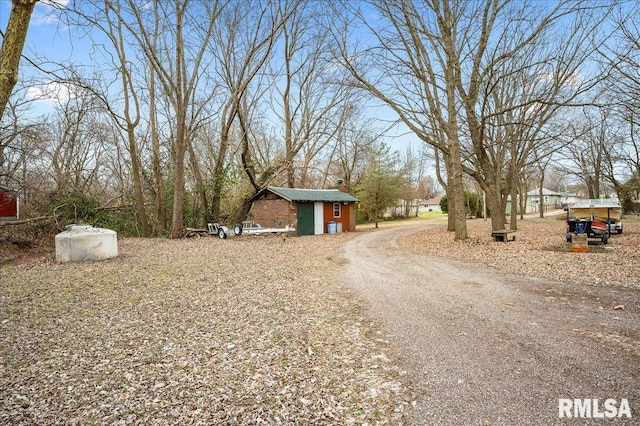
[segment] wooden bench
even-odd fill
[[[500,242],[502,242],[515,241],[517,232],[516,230],[504,229],[501,230],[493,231],[491,235],[492,235],[493,241]]]

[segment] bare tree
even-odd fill
[[[46,179],[46,173],[34,173],[34,179],[28,179],[32,171],[41,170],[43,163],[41,159],[46,143],[45,133],[45,127],[41,121],[24,120],[29,116],[31,100],[18,100],[18,95],[9,101],[5,109],[5,113],[0,123],[0,185],[21,190],[21,204],[23,208],[29,204],[31,189],[43,188],[42,181]],[[37,182],[30,186],[32,180]]]
[[[431,176],[425,176],[418,182],[418,186],[417,193],[418,197],[422,199],[430,199],[436,197],[440,193],[440,189],[437,184],[436,180]]]
[[[229,152],[232,145],[234,132],[243,126],[239,123],[241,113],[248,119],[251,112],[246,109],[257,109],[259,96],[265,89],[263,84],[271,84],[270,80],[265,83],[265,70],[282,27],[297,2],[280,6],[274,0],[262,3],[236,2],[224,12],[224,18],[212,34],[208,48],[217,61],[216,71],[220,84],[221,101],[218,127],[217,150],[213,172],[213,193],[210,208],[211,215],[215,218],[219,218],[221,202],[225,185],[225,168],[231,157]],[[251,167],[245,163],[244,169],[254,189],[256,177],[251,174]],[[252,102],[247,102],[248,97],[254,97]],[[239,210],[247,210],[246,206],[241,206]],[[248,137],[242,143],[248,144]],[[243,151],[249,151],[247,145]]]
[[[320,10],[315,2],[301,2],[293,11],[283,26],[281,39],[282,49],[277,49],[274,63],[282,62],[282,66],[271,71],[282,81],[275,81],[272,87],[275,93],[272,104],[272,110],[282,124],[285,157],[287,172],[287,186],[294,187],[298,181],[305,182],[308,168],[314,158],[329,142],[337,132],[346,111],[347,101],[354,103],[355,99],[349,97],[351,91],[346,85],[340,84],[344,79],[344,69],[335,65],[330,50],[331,40],[324,28],[328,25],[320,20],[332,20],[332,15],[325,10]],[[300,161],[296,163],[299,153],[303,154]],[[282,60],[278,61],[280,55]]]
[[[614,170],[612,158],[610,168],[612,177],[620,176],[630,180],[632,186],[635,179],[635,189],[631,188],[633,193],[640,194],[640,139],[638,119],[638,112],[627,109],[626,114],[622,113],[620,116],[623,120],[625,133],[621,136],[620,143],[616,144],[617,154],[617,163],[622,170]],[[620,197],[620,185],[614,185]],[[636,194],[636,200],[640,199]]]
[[[376,121],[365,112],[364,101],[345,104],[336,122],[337,130],[333,136],[331,143],[325,151],[325,157],[320,167],[322,167],[322,187],[326,186],[328,180],[341,181],[348,190],[356,188],[361,177],[369,150],[372,149],[372,145],[380,141],[384,132],[376,127]],[[363,98],[355,98],[358,100]]]
[[[93,4],[92,15],[86,12],[87,4],[82,8],[78,8],[74,11],[80,19],[79,24],[80,28],[86,28],[85,36],[90,39],[94,37],[94,32],[99,31],[102,37],[109,41],[109,45],[99,42],[94,42],[96,52],[105,53],[111,62],[101,69],[100,78],[94,78],[94,83],[86,84],[103,103],[104,107],[109,113],[117,127],[122,131],[129,155],[131,167],[131,175],[142,233],[146,237],[151,231],[146,210],[140,158],[140,150],[136,137],[136,131],[141,121],[141,109],[136,82],[145,81],[134,74],[141,72],[134,64],[138,61],[132,61],[128,56],[127,30],[124,25],[124,14],[120,2],[102,1]],[[116,99],[110,99],[110,94],[115,93],[111,88],[116,85]]]
[[[304,22],[299,0],[274,4],[272,14],[264,14],[266,18],[264,28],[256,27],[255,37],[250,33],[252,38],[249,46],[261,47],[264,53],[270,53],[279,36],[283,37],[285,59],[284,74],[274,74],[267,82],[263,77],[258,81],[254,81],[252,90],[243,90],[233,97],[241,136],[241,160],[244,171],[254,191],[252,195],[261,190],[283,174],[287,176],[286,182],[290,185],[295,178],[293,163],[304,146],[310,149],[306,153],[314,156],[336,130],[328,119],[344,95],[341,89],[332,89],[322,80],[327,78],[326,69],[323,73],[320,65],[324,59],[313,49],[301,48],[298,43],[308,43],[302,38],[303,33],[300,26]],[[283,112],[278,114],[283,122],[284,143],[275,151],[270,149],[275,138],[260,125],[261,112],[256,106],[265,94],[261,88],[265,84],[274,86],[282,82],[284,89],[280,90]],[[245,216],[251,204],[246,199],[234,216],[239,219]],[[256,62],[261,68],[266,62],[266,55],[263,60]],[[267,36],[262,38],[256,37],[263,33]],[[299,66],[295,66],[296,60],[300,61]],[[313,43],[309,46],[319,47]],[[288,27],[289,22],[294,22]]]
[[[600,50],[603,63],[603,72],[610,75],[603,89],[610,93],[615,93],[615,100],[617,104],[622,105],[624,109],[636,111],[640,108],[640,23],[638,18],[640,10],[640,5],[632,4],[620,9],[614,20],[616,28],[614,43],[604,44]]]
[[[605,189],[605,169],[607,153],[612,149],[616,141],[608,131],[609,125],[603,109],[595,108],[586,108],[580,116],[574,129],[573,142],[563,152],[566,166],[564,170],[569,175],[582,182],[587,190],[587,198],[600,198]]]
[[[426,145],[417,150],[410,146],[406,147],[400,151],[400,164],[405,176],[403,192],[403,209],[402,216],[409,217],[413,214],[411,208],[416,206],[415,215],[418,216],[418,209],[414,202],[417,198],[431,198],[435,196],[434,192],[434,183],[433,178],[425,175],[427,167],[427,163],[430,159],[430,157],[425,149]]]
[[[423,3],[390,0],[371,3],[387,25],[377,22],[367,25],[379,44],[354,53],[344,44],[343,59],[359,85],[387,103],[419,138],[439,150],[447,164],[448,198],[455,216],[456,239],[465,238],[463,209],[455,207],[462,204],[462,167],[478,181],[486,193],[494,230],[505,225],[505,203],[520,170],[528,161],[533,148],[549,137],[547,124],[565,106],[575,104],[579,96],[593,86],[593,80],[582,78],[580,67],[593,51],[593,30],[606,16],[607,10],[581,1],[562,1],[550,7],[548,3],[525,3],[505,1],[476,2],[428,1]],[[535,81],[524,91],[518,82]],[[371,64],[382,64],[371,71]]]
[[[640,140],[638,136],[640,109],[640,23],[638,18],[640,10],[639,4],[627,4],[618,11],[615,21],[616,26],[615,43],[602,46],[603,65],[604,73],[610,76],[603,87],[602,92],[607,95],[605,103],[610,113],[608,119],[617,123],[617,142],[606,152],[607,176],[621,200],[626,197],[622,192],[622,187],[627,185],[622,181],[627,180],[635,189],[631,187],[631,193],[640,193]]]
[[[67,99],[60,98],[56,113],[49,127],[50,144],[48,150],[54,180],[56,184],[55,192],[61,194],[66,192],[77,193],[92,193],[95,185],[99,185],[99,170],[101,166],[101,157],[104,153],[105,139],[109,137],[103,120],[100,115],[100,103],[91,92],[78,88],[69,91],[74,94]]]
[[[423,6],[414,2],[389,0],[371,3],[371,7],[379,13],[384,22],[370,23],[366,16],[357,10],[353,11],[362,23],[377,40],[378,46],[367,46],[359,51],[354,51],[349,30],[339,41],[339,52],[343,65],[350,71],[356,86],[371,93],[395,112],[403,123],[422,141],[433,146],[442,153],[447,167],[447,189],[450,209],[449,229],[455,230],[455,239],[467,239],[465,211],[462,207],[464,203],[458,110],[459,106],[456,91],[460,70],[455,42],[456,29],[462,16],[461,10],[452,10],[448,2],[426,2]],[[345,22],[344,29],[353,28],[353,23]],[[380,68],[370,69],[374,63]]]
[[[213,30],[224,4],[218,1],[206,2],[192,2],[188,0],[175,0],[168,2],[153,0],[150,8],[132,0],[126,0],[127,7],[120,17],[129,37],[141,49],[154,72],[155,80],[162,88],[162,92],[172,107],[173,143],[173,210],[170,237],[175,238],[182,236],[183,230],[183,212],[185,169],[185,157],[190,145],[190,132],[192,120],[197,119],[199,110],[193,101],[202,82],[201,75],[208,64],[205,55]],[[163,25],[160,30],[156,24],[160,20]]]
[[[21,108],[18,104],[9,102],[7,111],[0,122],[0,185],[6,185],[13,180],[18,181],[15,177],[20,160],[25,153],[18,149],[19,140],[23,131],[19,118]]]
[[[166,230],[168,226],[167,213],[167,208],[165,200],[165,182],[162,164],[162,159],[160,139],[158,125],[158,116],[156,104],[157,95],[156,86],[156,73],[154,67],[149,67],[149,77],[148,81],[149,85],[149,130],[151,142],[151,148],[152,152],[151,156],[153,183],[152,187],[154,194],[154,205],[156,228],[162,230]],[[158,31],[157,27],[153,30],[152,41],[154,45],[157,43]]]
[[[487,3],[482,12],[481,34],[478,38],[478,48],[474,51],[467,79],[458,83],[473,153],[475,170],[467,170],[479,183],[486,192],[494,230],[505,228],[504,209],[508,194],[516,199],[518,175],[528,163],[536,161],[535,153],[544,159],[556,149],[563,127],[551,122],[567,107],[583,102],[580,96],[593,88],[597,80],[582,72],[581,67],[594,52],[597,33],[591,30],[606,18],[608,10],[573,1],[565,1],[550,7],[543,4],[538,7],[531,4],[523,5],[504,2]],[[515,230],[515,210],[513,210],[511,227]],[[469,32],[460,39],[474,39]],[[492,42],[492,38],[497,36],[498,42]]]

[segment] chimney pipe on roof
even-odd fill
[[[349,189],[347,185],[344,184],[344,180],[343,179],[339,179],[336,181],[336,185],[330,187],[330,189],[337,189],[345,193],[349,193]]]

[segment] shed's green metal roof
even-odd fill
[[[287,188],[281,187],[269,187],[265,189],[289,201],[298,202],[357,202],[359,200],[351,195],[336,189],[327,189],[325,190],[309,189]]]

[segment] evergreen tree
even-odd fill
[[[401,196],[405,180],[404,172],[399,167],[399,160],[396,152],[392,152],[388,146],[383,144],[371,150],[368,157],[368,164],[364,172],[357,189],[357,195],[360,200],[360,208],[369,220],[373,220],[377,229],[380,220],[384,215],[384,211],[388,208],[395,205],[397,201]]]

